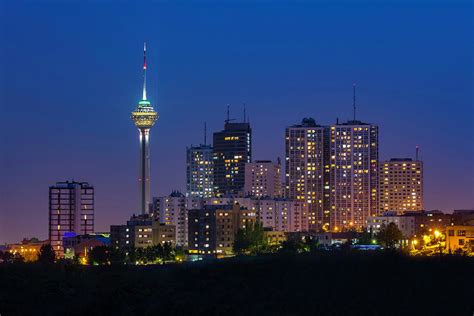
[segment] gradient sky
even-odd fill
[[[142,41],[148,41],[149,98],[161,116],[151,134],[152,192],[154,196],[167,194],[173,189],[185,190],[185,146],[202,142],[203,121],[207,121],[209,133],[222,129],[227,103],[231,103],[231,116],[241,119],[242,102],[246,102],[253,130],[254,159],[273,159],[284,156],[284,127],[300,122],[302,117],[313,116],[320,125],[351,118],[352,81],[358,84],[358,119],[380,125],[380,158],[413,157],[416,145],[420,145],[425,167],[425,203],[427,209],[451,210],[474,207],[473,137],[473,8],[469,1],[386,1],[228,2],[118,2],[107,1],[80,3],[76,1],[58,2],[5,0],[0,3],[1,38],[0,45],[1,164],[0,243],[18,241],[25,237],[47,238],[48,204],[48,187],[58,181],[70,179],[90,182],[96,188],[96,231],[107,231],[110,224],[123,223],[137,208],[138,133],[129,116],[141,96]]]

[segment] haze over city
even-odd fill
[[[473,140],[472,17],[467,2],[435,2],[427,7],[424,0],[383,3],[370,2],[362,7],[346,2],[333,4],[325,2],[299,4],[275,3],[216,4],[212,3],[186,4],[143,2],[125,5],[39,3],[3,2],[0,12],[2,45],[1,56],[1,174],[0,243],[17,241],[24,237],[48,238],[48,187],[57,181],[74,180],[90,182],[95,188],[95,231],[107,231],[110,225],[123,222],[138,211],[138,158],[137,131],[129,117],[141,95],[141,47],[146,40],[149,48],[148,96],[160,116],[151,136],[151,196],[167,195],[173,190],[185,191],[185,147],[203,142],[203,124],[207,122],[208,137],[222,129],[228,103],[232,118],[242,119],[245,102],[253,131],[253,160],[284,158],[284,127],[300,123],[303,117],[313,117],[318,124],[327,125],[352,118],[352,83],[357,82],[357,119],[379,125],[380,159],[414,157],[417,144],[424,162],[425,208],[449,212],[454,209],[473,208]]]

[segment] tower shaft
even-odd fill
[[[142,215],[148,213],[148,208],[150,204],[151,200],[150,187],[150,162],[149,139],[149,129],[139,129],[140,149],[140,156],[139,179],[139,192],[140,196],[139,203],[139,209]]]
[[[131,113],[131,117],[135,125],[139,131],[140,152],[139,163],[139,171],[138,175],[139,189],[139,210],[142,215],[148,214],[149,206],[151,201],[150,186],[150,155],[149,144],[150,130],[153,126],[158,118],[158,114],[154,109],[149,100],[147,100],[146,87],[146,71],[147,67],[146,54],[146,44],[144,44],[143,78],[143,90],[142,99],[138,104],[134,111]]]

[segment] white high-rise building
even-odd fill
[[[378,206],[378,126],[354,120],[345,123],[332,125],[330,139],[330,206],[331,230],[336,231],[356,229],[361,229],[366,223],[367,217],[377,215],[379,211]]]
[[[214,196],[214,171],[213,150],[212,146],[203,144],[205,145],[187,147],[187,157],[186,161],[187,165],[186,173],[187,183],[186,197],[192,197],[209,198]]]
[[[304,118],[301,125],[296,125],[286,128],[285,143],[286,150],[285,165],[285,183],[286,197],[304,204],[308,209],[308,222],[310,230],[317,231],[329,228],[329,175],[329,131],[328,127],[317,125],[313,118]]]

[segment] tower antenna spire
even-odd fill
[[[143,94],[142,98],[143,100],[147,100],[146,89],[146,71],[147,67],[146,58],[146,42],[144,42],[143,55],[144,59],[143,64]]]
[[[207,145],[207,122],[204,122],[204,145]]]
[[[419,159],[419,149],[420,149],[418,145],[416,147],[416,153],[415,158],[417,162]]]
[[[356,84],[354,81],[353,86],[353,119],[355,122],[356,118]]]
[[[246,104],[247,103],[243,102],[243,122],[246,123]]]

